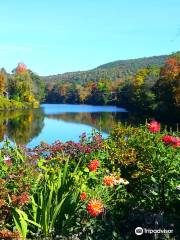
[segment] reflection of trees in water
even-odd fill
[[[17,117],[23,113],[19,111],[9,111],[11,112],[5,111],[0,111],[0,142],[3,141],[5,134],[7,137],[8,133],[8,121],[9,119],[13,119]]]
[[[126,117],[127,114],[123,112],[124,113],[118,112],[81,112],[79,113],[72,113],[54,114],[50,114],[46,115],[48,118],[55,119],[63,120],[69,122],[73,122],[85,124],[92,126],[92,128],[96,128],[101,130],[104,132],[109,132],[113,125],[119,121],[125,121]]]
[[[6,125],[2,123],[2,125],[0,121],[0,123],[0,142],[3,141],[4,137],[4,133],[5,133],[7,129],[6,130]]]
[[[20,111],[8,112],[4,112],[0,114],[0,141],[2,141],[5,134],[10,140],[15,140],[17,144],[26,144],[30,141],[40,133],[44,125],[44,114],[42,110],[43,109],[30,109],[32,110]]]

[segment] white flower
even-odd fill
[[[120,178],[117,179],[116,177],[115,181],[115,185],[121,184],[128,185],[129,183],[126,179]]]
[[[4,156],[4,161],[8,161],[11,160],[9,156]]]

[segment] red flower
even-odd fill
[[[80,198],[83,202],[85,200],[87,196],[86,192],[82,192],[80,196]]]
[[[92,199],[88,202],[87,206],[87,210],[90,215],[94,217],[95,217],[101,214],[102,212],[103,214],[104,208],[104,207],[101,201],[96,199]]]
[[[96,171],[99,166],[100,165],[98,160],[94,160],[90,161],[90,163],[88,165],[88,169],[91,171]]]
[[[116,180],[114,176],[105,176],[103,180],[104,185],[109,186],[114,186],[115,182],[115,180]]]
[[[151,121],[148,125],[148,127],[150,131],[150,132],[155,133],[159,132],[160,130],[160,123],[159,123],[156,121]]]
[[[180,147],[180,138],[176,137],[172,137],[172,143],[174,148],[179,147]]]
[[[162,140],[166,145],[171,145],[175,148],[180,146],[180,138],[167,135],[163,137]]]
[[[163,137],[162,140],[165,144],[169,144],[172,143],[172,138],[174,137],[167,135]]]

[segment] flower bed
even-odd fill
[[[108,239],[134,239],[134,229],[138,226],[150,228],[156,223],[160,226],[173,227],[174,235],[169,235],[169,239],[178,235],[177,229],[178,217],[178,188],[180,184],[178,179],[179,169],[180,145],[179,132],[169,133],[160,129],[160,124],[154,121],[146,126],[134,127],[121,125],[115,126],[109,138],[105,140],[97,133],[93,133],[91,137],[87,137],[83,132],[79,143],[71,142],[62,143],[58,141],[51,145],[44,143],[34,149],[30,149],[14,146],[10,146],[8,142],[1,148],[0,159],[0,239]]]

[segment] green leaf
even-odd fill
[[[26,239],[27,231],[27,227],[28,225],[25,219],[27,219],[28,218],[25,212],[22,211],[16,208],[13,211],[13,217],[16,227],[20,234],[22,238],[22,240],[25,240]]]
[[[89,170],[86,166],[83,170],[85,172],[89,172]]]
[[[155,183],[156,183],[156,179],[152,176],[151,175],[151,180]]]

